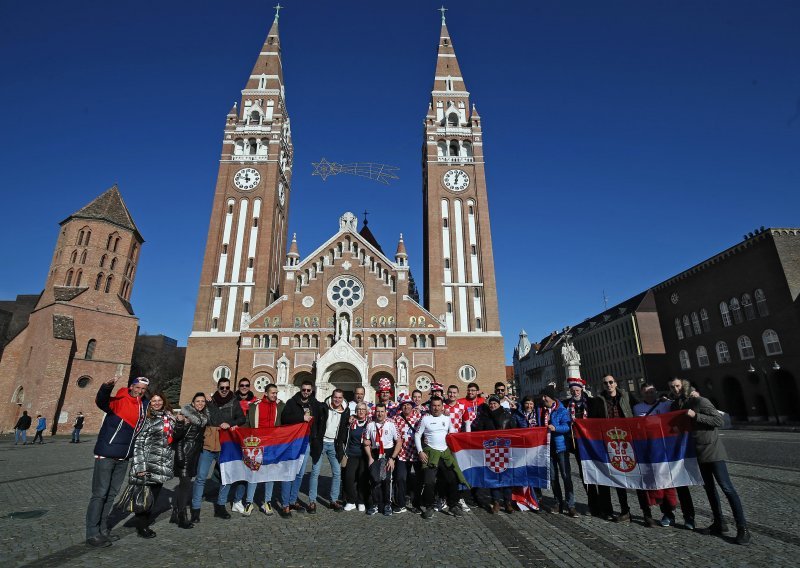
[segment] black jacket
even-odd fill
[[[182,412],[188,423],[188,427],[184,436],[175,446],[174,477],[192,477],[196,476],[199,457],[203,448],[205,428],[208,423],[209,413],[205,408],[202,413],[198,412],[190,403],[182,408]]]
[[[314,461],[317,461],[321,455],[325,432],[329,415],[334,411],[329,407],[329,400],[322,404],[322,409],[320,415],[319,427],[316,431],[316,439],[312,437],[310,441],[311,447],[311,455]],[[334,442],[334,445],[337,459],[341,460],[344,456],[347,441],[350,413],[348,406],[344,405],[344,411],[340,418],[339,425]]]
[[[18,420],[15,426],[15,429],[20,430],[27,430],[31,427],[32,421],[31,416],[27,415],[22,415]]]
[[[607,402],[610,401],[610,396],[607,391],[603,390],[599,395],[589,399],[589,418],[610,418],[608,410]],[[621,389],[616,389],[619,396],[619,405],[622,417],[633,417],[632,407],[639,402],[637,398],[633,396],[628,392]]]
[[[312,396],[308,402],[310,412],[312,419],[310,438],[311,455],[314,460],[318,459],[321,454],[322,448],[322,438],[324,434],[325,424],[327,417],[327,405],[318,401]],[[291,398],[286,403],[281,415],[281,424],[285,425],[298,424],[304,421],[305,412],[301,402],[301,393],[298,392]]]
[[[479,411],[476,419],[471,426],[471,430],[474,431],[500,430],[514,428],[514,421],[512,415],[502,406],[492,412],[487,405],[483,405]]]
[[[223,423],[227,423],[231,426],[241,426],[245,424],[246,420],[237,396],[231,396],[230,399],[221,405],[218,405],[216,395],[207,406],[210,418],[209,425],[214,426],[218,426]]]

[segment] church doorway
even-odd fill
[[[350,401],[354,400],[354,393],[356,388],[364,385],[357,369],[353,366],[347,363],[336,363],[329,368],[330,372],[329,382],[334,389],[341,389],[344,393],[344,397],[346,401]]]

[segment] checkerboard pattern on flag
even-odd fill
[[[455,433],[447,435],[447,443],[467,481],[471,487],[497,488],[504,487],[549,487],[549,443],[547,428],[529,428],[461,433]]]
[[[620,419],[588,419],[575,421],[573,425],[585,483],[623,488],[652,490],[703,484],[691,434],[692,422],[685,412],[672,412],[664,414]]]
[[[256,482],[275,481],[289,481],[294,479],[301,468],[309,442],[310,422],[304,422],[300,424],[270,428],[237,428],[220,431],[221,450],[219,460],[222,484],[228,484],[238,481]]]

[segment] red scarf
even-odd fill
[[[383,457],[385,455],[384,446],[382,439],[383,427],[386,422],[380,423],[375,422],[376,432],[376,440],[378,443],[379,457]]]
[[[549,426],[551,413],[558,408],[559,403],[556,399],[553,404],[549,409],[545,407],[542,410],[542,426],[547,427]]]
[[[171,416],[165,412],[163,416],[163,430],[166,435],[168,444],[171,445],[173,441],[174,428],[171,420]]]
[[[581,417],[576,417],[576,409],[578,406],[578,402],[575,401],[574,398],[570,398],[569,407],[573,423],[577,419],[584,419],[588,418],[587,400],[582,396],[580,403],[580,407],[584,410]]]

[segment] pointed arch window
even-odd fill
[[[453,111],[447,114],[447,125],[456,127],[459,126],[459,117],[457,112]]]
[[[756,302],[756,307],[759,317],[765,317],[769,315],[769,312],[767,304],[765,295],[762,289],[757,289],[754,293],[755,298]]]
[[[117,262],[117,258],[113,258],[110,264],[110,270],[114,270],[116,266]]]
[[[105,266],[105,263],[107,259],[107,255],[103,254],[100,261],[100,264],[99,264],[101,268]]]
[[[697,347],[696,352],[697,361],[699,367],[706,367],[710,365],[709,359],[707,351],[705,347],[701,345]]]
[[[691,363],[688,352],[685,350],[681,350],[679,353],[680,366],[682,370],[686,370],[691,369]]]
[[[70,258],[70,263],[75,264],[77,261],[77,250],[75,251],[73,251]]]
[[[719,307],[723,325],[724,327],[728,327],[732,325],[732,321],[728,307],[727,303],[723,301],[720,303]]]
[[[75,286],[77,287],[81,285],[82,277],[82,271],[80,270],[78,270],[76,274],[75,282]]]
[[[675,325],[676,333],[678,339],[681,340],[685,338],[680,318],[676,317],[674,321]]]
[[[88,246],[91,236],[91,230],[87,230],[84,240],[84,246]]]
[[[692,331],[690,321],[688,316],[684,315],[682,319],[684,331],[686,337],[692,337]]]
[[[716,350],[718,361],[721,364],[731,363],[731,359],[729,349],[725,341],[719,341],[716,345]]]
[[[738,299],[734,297],[730,301],[729,305],[731,314],[733,318],[734,323],[739,324],[743,322],[744,320],[741,308]]]
[[[72,269],[71,269],[67,271],[65,282],[65,286],[71,286],[72,284],[73,276],[74,274]]]
[[[95,291],[99,291],[102,285],[103,277],[104,279],[104,275],[102,272],[97,275],[94,288]]]
[[[707,310],[703,307],[700,311],[700,319],[703,331],[707,333],[711,331],[709,318]]]
[[[739,350],[740,358],[743,360],[751,359],[754,358],[754,352],[751,341],[749,337],[745,335],[738,337],[737,343]]]
[[[777,333],[771,329],[767,329],[762,333],[762,338],[766,354],[770,356],[782,354],[782,347]]]
[[[96,344],[97,343],[95,339],[90,339],[87,344],[85,355],[84,359],[88,360],[92,360],[95,352]]]
[[[104,292],[109,293],[111,289],[112,281],[113,283],[113,277],[109,275],[106,281]]]
[[[744,311],[745,316],[747,320],[752,320],[756,318],[755,307],[753,304],[751,296],[746,293],[741,296],[741,304]]]
[[[702,331],[699,318],[697,312],[691,312],[691,319],[693,330],[696,335],[701,335]]]

